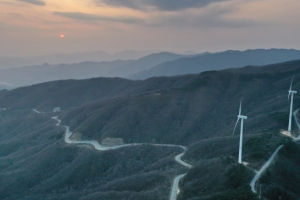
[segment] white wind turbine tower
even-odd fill
[[[291,94],[290,109],[289,120],[288,129],[289,133],[291,130],[291,124],[292,118],[293,102],[293,98],[295,93],[296,95],[297,91],[293,91],[292,88],[292,86],[294,75],[291,82],[290,88],[288,92],[289,93],[288,96],[288,100]]]
[[[238,119],[237,119],[233,132],[233,136],[235,131],[235,130],[240,119],[241,119],[240,134],[240,139],[239,150],[239,154],[238,163],[241,164],[242,162],[242,149],[243,133],[243,125],[244,119],[247,119],[247,116],[245,116],[241,115],[241,110],[242,102],[242,98],[240,102],[239,112]]]

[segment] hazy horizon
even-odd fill
[[[255,49],[260,48],[267,49],[271,48],[300,49],[299,37],[300,26],[295,19],[300,18],[298,9],[300,2],[296,0],[281,1],[277,0],[242,0],[182,1],[178,0],[168,1],[126,0],[67,0],[63,1],[53,0],[0,0],[0,41],[1,47],[0,56],[17,56],[22,57],[81,52],[105,51],[111,53],[132,49],[139,51],[148,50],[181,52],[189,50],[201,53],[206,51],[217,52],[230,49],[237,50]]]

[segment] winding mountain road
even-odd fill
[[[258,193],[257,192],[255,188],[255,185],[257,181],[261,176],[263,172],[267,169],[273,160],[275,156],[276,156],[278,152],[283,146],[284,145],[282,145],[278,147],[269,159],[256,174],[252,180],[250,184],[252,192],[254,193]]]
[[[35,109],[33,109],[33,111],[39,114],[44,114],[44,112],[41,112]]]
[[[94,146],[95,149],[101,151],[105,151],[123,148],[126,147],[137,146],[148,145],[153,146],[168,147],[179,148],[183,149],[183,153],[180,154],[175,156],[175,161],[187,168],[192,168],[192,165],[189,164],[185,162],[181,159],[184,155],[188,149],[185,147],[180,145],[168,144],[161,144],[141,143],[135,143],[119,145],[109,147],[101,146],[98,142],[94,140],[90,140],[76,141],[70,139],[72,133],[70,130],[69,126],[59,125],[61,124],[61,120],[56,116],[51,118],[58,122],[57,123],[56,126],[60,126],[65,128],[65,134],[64,141],[69,144],[85,144]],[[185,173],[183,174],[178,175],[174,178],[170,194],[170,200],[176,200],[177,197],[180,191],[179,186],[179,181],[187,174]],[[43,114],[43,112],[41,112],[35,109],[33,109],[33,111],[39,114]]]
[[[269,159],[256,174],[252,180],[250,184],[252,192],[254,193],[258,193],[257,192],[255,188],[256,183],[261,176],[261,175],[269,166],[277,154],[279,150],[284,146],[282,145],[280,145],[271,156]],[[286,136],[290,137],[294,140],[292,141],[299,141],[300,139],[300,135],[296,138],[290,134],[290,133],[286,131],[282,131],[281,133]],[[296,116],[299,111],[299,109],[298,109],[293,112],[294,119],[299,130],[300,130],[300,124],[298,119],[297,116]]]
[[[176,176],[173,182],[173,183],[170,195],[170,200],[176,200],[177,196],[180,192],[179,185],[179,181],[187,174],[183,174]]]

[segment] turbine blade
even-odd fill
[[[293,74],[292,80],[290,86],[290,92],[292,89],[292,85],[294,77],[294,76]]]
[[[234,133],[240,118],[238,118],[235,125],[233,132],[233,137],[234,135]]]
[[[288,95],[288,101],[289,101],[292,88],[293,78],[294,80],[294,74],[291,81],[289,92],[288,90],[289,94]]]
[[[242,99],[241,97],[239,110],[239,115],[241,115],[241,107],[242,103]]]

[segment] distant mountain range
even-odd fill
[[[7,88],[7,89],[55,80],[78,79],[82,79],[98,77],[118,77],[136,80],[143,80],[151,77],[166,76],[171,76],[189,74],[194,74],[210,70],[220,70],[230,68],[237,68],[252,65],[257,66],[288,61],[300,59],[300,50],[276,49],[268,49],[270,50],[256,49],[258,50],[234,51],[227,51],[216,53],[204,53],[196,55],[183,55],[166,52],[154,53],[135,60],[122,60],[95,62],[89,61],[72,64],[59,64],[55,65],[46,63],[42,65],[37,65],[18,68],[4,69],[0,69],[0,88]],[[119,58],[123,58],[130,57],[134,57],[134,52],[127,51],[115,55]],[[72,61],[77,61],[81,59],[79,54],[78,58],[74,53]],[[64,62],[59,59],[55,62]],[[108,56],[109,59],[113,58]],[[92,55],[97,55],[93,53]]]
[[[218,70],[230,68],[234,68],[243,67],[249,65],[254,65],[259,66],[294,60],[300,59],[300,51],[291,49],[271,49],[267,50],[261,49],[255,49],[257,50],[236,51],[232,51],[232,50],[216,53],[203,54],[189,57],[186,57],[171,61],[159,64],[160,65],[155,66],[148,70],[138,72],[138,73],[129,76],[126,78],[134,79],[138,79],[143,80],[151,77],[164,76],[171,76],[187,74],[192,74],[199,73],[204,71],[213,70]]]
[[[2,85],[3,88],[14,88],[44,82],[55,80],[78,79],[83,79],[97,77],[126,77],[141,70],[145,70],[149,69],[154,66],[163,62],[173,60],[183,57],[184,56],[166,52],[162,52],[146,56],[137,60],[119,60],[107,62],[106,61],[100,62],[85,62],[74,64],[67,64],[51,65],[46,63],[42,65],[24,67],[18,68],[4,69],[0,70],[0,78]]]
[[[127,50],[114,53],[108,53],[104,51],[84,52],[73,53],[67,54],[57,54],[41,56],[29,57],[6,57],[0,56],[0,69],[17,68],[26,66],[39,65],[46,63],[53,65],[62,64],[71,64],[85,62],[89,61],[94,62],[110,61],[121,60],[136,60],[140,58],[144,57],[148,55],[161,52],[162,51],[154,50],[137,51],[135,50]],[[194,51],[186,51],[182,52],[171,52],[175,54],[190,55],[195,55],[198,53]]]
[[[156,52],[158,51],[145,51],[125,50],[127,51],[122,51],[112,54],[108,53],[104,51],[86,52],[81,52],[69,54],[57,54],[42,56],[24,58],[26,57],[0,57],[0,69],[9,68],[23,67],[24,66],[39,65],[47,63],[54,65],[61,64],[70,64],[84,62],[88,61],[97,62],[105,61],[126,60],[138,59],[140,58]]]

